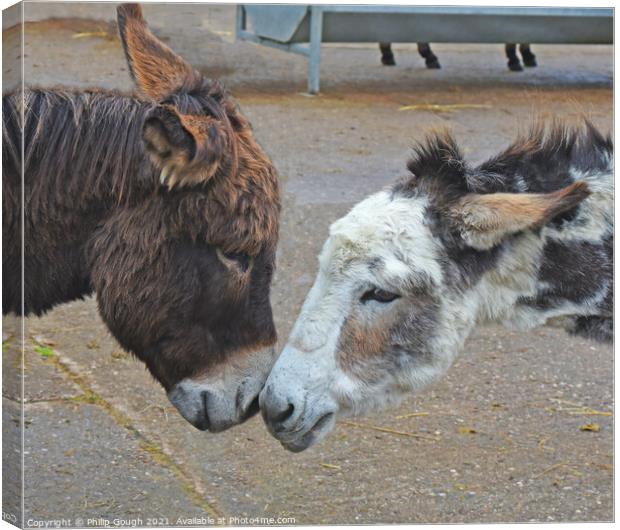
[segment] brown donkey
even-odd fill
[[[200,430],[220,431],[245,420],[258,410],[257,398],[274,360],[275,331],[269,297],[277,241],[280,204],[278,178],[274,166],[254,138],[251,127],[229,94],[217,83],[206,79],[149,32],[139,5],[125,4],[118,8],[119,29],[130,71],[139,89],[139,97],[101,90],[34,89],[3,95],[3,312],[22,313],[22,286],[24,314],[41,314],[54,306],[95,292],[101,316],[118,342],[141,359],[164,388],[182,415]],[[20,192],[22,171],[21,132],[24,136],[23,168],[24,192]],[[24,243],[22,249],[22,199],[24,207]],[[26,280],[21,284],[22,258]]]

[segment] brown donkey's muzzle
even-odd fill
[[[211,374],[197,378],[186,378],[175,385],[168,393],[168,398],[184,418],[197,428],[204,431],[220,432],[245,421],[256,414],[259,410],[258,398],[274,362],[275,349],[271,347],[248,355],[230,366],[221,366]]]

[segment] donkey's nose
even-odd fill
[[[274,432],[281,432],[290,428],[300,416],[303,411],[303,402],[289,395],[274,392],[273,387],[269,384],[263,391],[260,396],[260,407],[265,421],[271,428]]]
[[[212,396],[208,390],[197,391],[193,388],[188,388],[182,384],[177,384],[168,395],[171,402],[179,411],[184,418],[197,428],[204,431],[209,430],[211,426],[210,419],[208,413],[208,403]]]

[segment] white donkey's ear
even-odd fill
[[[469,245],[480,250],[486,250],[496,245],[509,235],[528,229],[540,227],[558,215],[574,208],[590,194],[587,184],[581,180],[557,191],[549,193],[515,193],[467,194],[453,203],[449,209],[449,214]]]

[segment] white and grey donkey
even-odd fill
[[[435,134],[416,147],[408,168],[412,174],[392,187],[366,198],[332,226],[320,256],[318,274],[291,334],[260,395],[260,406],[269,431],[290,451],[301,451],[311,446],[331,431],[338,417],[385,406],[435,380],[448,369],[474,326],[486,322],[498,322],[525,330],[545,323],[550,317],[569,316],[570,332],[605,341],[613,339],[613,143],[587,122],[580,126],[540,125],[497,156],[479,166],[469,167],[450,134]]]

